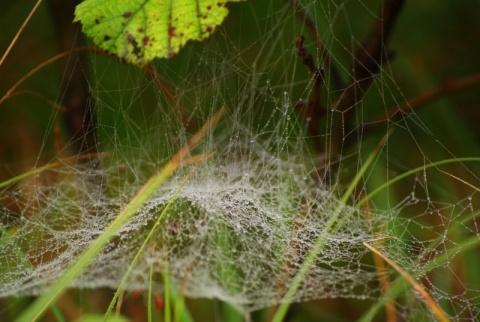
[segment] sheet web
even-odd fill
[[[309,1],[302,4],[326,46],[317,52],[309,30],[291,6],[271,0],[268,7],[257,9],[254,4],[245,4],[242,12],[247,18],[257,17],[251,34],[241,31],[251,24],[245,20],[220,28],[214,36],[203,43],[190,45],[172,61],[158,62],[154,76],[132,68],[103,63],[104,57],[91,55],[93,74],[89,82],[94,95],[98,119],[97,129],[101,156],[75,165],[59,155],[60,164],[3,190],[0,194],[2,225],[0,296],[37,295],[57,279],[108,226],[151,176],[181,148],[200,125],[219,108],[226,108],[226,116],[191,155],[216,153],[195,170],[179,193],[175,195],[182,181],[195,165],[183,166],[118,233],[112,241],[71,286],[80,288],[117,287],[158,216],[168,204],[170,208],[127,280],[127,291],[148,291],[150,268],[154,269],[154,290],[163,290],[162,274],[166,268],[176,290],[189,297],[217,298],[247,312],[279,304],[308,255],[321,238],[324,243],[291,301],[297,302],[323,298],[352,298],[370,300],[383,298],[378,275],[385,276],[392,282],[400,280],[398,271],[388,265],[380,273],[372,260],[372,251],[365,246],[366,241],[422,284],[437,302],[448,311],[452,319],[475,319],[478,315],[478,291],[463,284],[460,277],[454,279],[460,289],[454,294],[432,275],[438,274],[457,275],[452,260],[466,248],[479,242],[473,193],[460,200],[442,199],[442,187],[429,177],[432,170],[426,168],[412,175],[398,192],[389,187],[384,189],[385,198],[369,200],[369,206],[356,209],[353,205],[381,183],[373,182],[380,172],[386,180],[410,169],[392,145],[402,141],[412,145],[413,154],[427,166],[431,158],[423,144],[430,144],[448,153],[414,111],[387,121],[378,130],[370,132],[373,116],[384,113],[390,105],[405,102],[388,65],[380,66],[369,87],[363,87],[364,79],[345,84],[345,88],[359,86],[356,100],[343,110],[331,108],[348,91],[336,88],[331,65],[335,65],[341,79],[353,79],[352,67],[357,61],[356,50],[369,30],[348,17],[355,9],[372,20],[378,17],[378,7],[367,2],[333,1]],[[406,286],[396,305],[397,314],[410,321],[430,310],[421,296]],[[317,63],[324,59],[323,83],[317,107],[326,106],[324,114],[318,115],[307,107],[315,97],[316,79],[297,52],[303,45]],[[341,201],[342,195],[368,155],[389,129],[396,130],[381,146],[363,181],[346,204]],[[337,121],[354,110],[353,125]],[[295,37],[300,34],[307,36],[304,44],[295,46]],[[337,212],[339,221],[331,229],[326,226]],[[168,97],[165,85],[175,90],[175,98]],[[334,142],[339,132],[341,137],[337,146]]]

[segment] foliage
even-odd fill
[[[134,1],[100,0],[86,0],[77,6],[75,13],[75,21],[81,21],[83,32],[92,38],[97,45],[109,53],[123,59],[127,62],[140,66],[144,65],[155,58],[171,58],[190,40],[202,40],[209,36],[228,14],[226,3],[239,0],[220,1],[216,0],[201,0],[197,1],[187,0],[138,0]]]

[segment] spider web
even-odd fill
[[[71,286],[80,288],[117,287],[161,212],[168,206],[169,210],[128,278],[127,291],[163,290],[162,273],[167,269],[174,289],[188,297],[216,298],[229,303],[245,313],[281,303],[307,257],[320,239],[325,241],[291,301],[296,302],[324,298],[348,298],[375,300],[383,297],[378,276],[385,276],[393,283],[399,281],[399,273],[390,266],[379,271],[363,242],[368,242],[420,282],[453,320],[478,319],[479,290],[468,286],[457,269],[456,258],[480,242],[473,191],[458,199],[448,194],[436,167],[426,169],[440,150],[445,157],[451,154],[420,116],[412,111],[399,111],[384,122],[374,119],[406,101],[395,79],[393,67],[384,63],[374,75],[348,83],[357,76],[353,70],[370,28],[356,21],[376,21],[378,7],[367,2],[328,1],[304,1],[299,13],[281,1],[266,1],[267,5],[245,4],[233,6],[231,22],[202,44],[190,44],[173,60],[156,62],[154,76],[129,66],[121,66],[98,55],[90,55],[91,75],[89,82],[95,101],[97,116],[96,132],[101,156],[75,164],[62,157],[69,149],[57,151],[60,164],[2,190],[1,195],[0,296],[38,295],[44,292],[108,226],[148,180],[187,142],[189,137],[218,109],[226,108],[226,116],[193,152],[192,156],[216,153],[195,170],[177,196],[178,187],[195,165],[182,166],[131,219]],[[421,296],[407,286],[396,302],[396,313],[410,321],[422,316],[433,317]],[[388,187],[358,210],[354,204],[384,182],[412,168],[410,158],[426,168],[407,178],[400,188]],[[391,128],[393,132],[376,153],[375,158],[347,203],[340,198],[371,152]],[[323,59],[322,86],[317,104],[312,107],[319,75],[310,72],[297,51],[303,47],[319,67]],[[334,108],[349,88],[357,87],[356,98],[345,109]],[[302,22],[301,13],[307,11],[324,46],[319,50],[308,24]],[[334,230],[328,227],[329,219],[339,214]],[[446,274],[455,288],[439,282]],[[382,59],[388,60],[387,45],[382,43]],[[305,35],[305,44],[295,43],[296,35]],[[149,283],[149,271],[154,268],[154,286]],[[53,131],[46,131],[44,145],[48,143]],[[175,92],[174,98],[168,96],[165,85]],[[51,112],[50,127],[59,114]],[[409,155],[397,145],[409,145]],[[461,170],[478,179],[461,164]],[[352,12],[365,18],[351,19]]]

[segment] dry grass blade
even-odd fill
[[[454,175],[442,170],[438,170],[441,172],[464,184],[469,187],[477,191],[478,192],[480,192],[480,188],[479,188],[468,182]]]
[[[377,242],[385,239],[389,237],[385,237],[366,241],[363,242],[364,246],[380,257],[399,273],[404,278],[408,281],[413,288],[419,293],[431,310],[433,314],[437,317],[439,321],[444,322],[450,321],[444,312],[430,295],[415,279],[399,266],[392,260],[383,254],[377,249],[368,243]]]
[[[0,66],[2,65],[8,55],[21,34],[30,20],[31,18],[38,8],[42,1],[43,0],[38,0],[34,7],[30,13],[25,20],[23,24],[20,28],[4,54],[1,59],[0,62]]]
[[[29,72],[13,85],[1,99],[0,97],[0,105],[12,96],[17,88],[28,79],[37,72],[43,68],[58,60],[68,56],[74,52],[90,51],[95,52],[95,51],[100,52],[98,49],[90,47],[81,47],[65,52],[61,53],[41,63]]]
[[[379,284],[383,295],[387,294],[391,288],[391,284],[388,275],[386,274],[387,270],[385,263],[381,256],[373,252],[373,258]],[[395,302],[393,299],[389,299],[385,306],[386,316],[386,322],[397,322],[397,317],[395,311]],[[370,205],[367,201],[364,208],[366,214],[369,220],[371,219],[371,213]],[[372,233],[374,233],[373,227],[371,227]]]

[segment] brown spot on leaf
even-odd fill
[[[211,33],[213,30],[214,29],[210,26],[209,25],[206,29],[207,32]]]
[[[134,49],[133,47],[132,53],[138,57],[139,59],[140,57],[141,51],[140,47],[137,46],[135,41],[134,45]]]
[[[125,12],[122,16],[124,17],[122,18],[128,19],[131,15],[133,13],[129,12]]]
[[[178,36],[175,33],[176,28],[172,26],[170,26],[168,30],[168,35],[170,38],[173,37]]]
[[[139,46],[138,42],[137,42],[132,34],[128,33],[127,38],[128,43],[132,44],[133,49],[132,50],[132,54],[136,55],[138,58],[140,55],[142,50],[141,49]]]
[[[143,33],[144,31],[144,29],[143,28],[138,28],[137,30],[139,33]]]
[[[209,4],[206,8],[207,10],[211,10],[211,6]]]
[[[224,3],[220,2],[217,2],[217,6],[220,7],[224,6]]]
[[[143,37],[142,40],[142,44],[145,46],[147,46],[149,42],[150,38],[147,36],[145,37]]]
[[[99,24],[100,22],[100,21],[97,17],[95,20],[95,24]]]
[[[107,41],[111,39],[111,37],[107,35],[104,36],[104,41]]]

